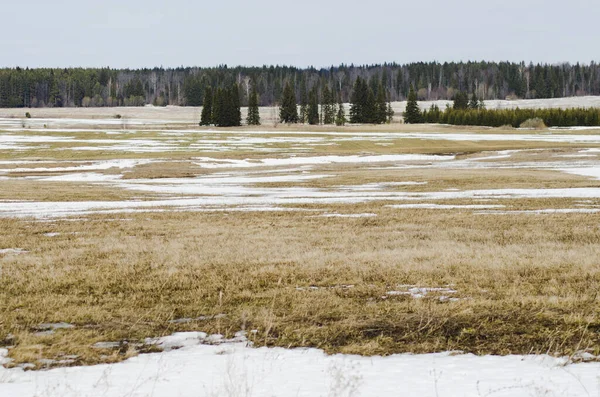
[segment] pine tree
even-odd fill
[[[299,119],[298,115],[296,102],[295,91],[293,85],[288,81],[283,91],[282,104],[280,108],[280,121],[284,123],[297,123]]]
[[[410,124],[423,123],[423,117],[418,105],[417,101],[417,97],[413,87],[411,84],[407,100],[406,110],[403,114],[404,122]]]
[[[319,114],[319,103],[318,92],[318,88],[315,84],[309,95],[308,111],[307,116],[308,114],[308,123],[312,125],[319,124],[320,119]]]
[[[254,84],[250,93],[249,102],[247,120],[247,125],[260,125],[260,118],[258,102],[258,95]]]
[[[213,105],[212,107],[213,101],[213,97],[212,88],[209,86],[207,86],[204,93],[203,106],[201,116],[200,126],[207,126],[213,124]]]

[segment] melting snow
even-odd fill
[[[0,169],[0,172],[9,173],[24,173],[67,172],[94,171],[107,170],[111,168],[120,168],[118,169],[132,168],[136,166],[150,163],[154,160],[144,159],[140,160],[136,159],[117,159],[113,160],[109,160],[91,161],[81,165],[68,167],[34,167],[5,169]],[[0,164],[4,165],[23,164],[34,165],[48,163],[59,163],[62,161],[46,161],[42,162],[30,161],[2,161]]]
[[[323,214],[319,216],[322,217],[326,217],[331,218],[329,217],[349,218],[360,218],[371,217],[375,217],[378,215],[374,213],[368,213],[350,214],[346,214],[330,213],[328,214]]]
[[[0,249],[0,254],[24,254],[29,252],[29,251],[19,248],[7,248],[5,249]]]
[[[480,209],[503,208],[505,205],[448,205],[428,203],[422,203],[420,204],[409,204],[389,205],[386,207],[401,209]]]
[[[581,213],[599,213],[600,209],[594,208],[565,208],[561,209],[551,209],[529,210],[501,211],[483,211],[477,213],[479,214],[505,215],[514,214],[558,214]]]
[[[9,217],[61,217],[94,213],[178,210],[217,211],[229,210],[240,211],[281,210],[280,205],[359,203],[378,201],[429,200],[475,199],[565,198],[576,198],[581,199],[600,198],[600,188],[525,189],[500,189],[432,192],[399,192],[327,191],[317,189],[296,187],[288,188],[266,188],[232,184],[216,185],[170,185],[167,180],[155,184],[123,185],[127,188],[167,193],[205,194],[199,197],[138,201],[36,202],[16,202],[0,203],[0,216]]]
[[[597,179],[600,179],[600,166],[596,166],[592,167],[570,168],[565,168],[561,169],[561,171],[572,174],[576,174],[577,175],[593,177]]]
[[[240,168],[273,166],[304,165],[317,165],[328,164],[351,163],[397,162],[402,161],[446,161],[453,160],[456,156],[444,155],[400,154],[402,155],[383,155],[361,156],[356,155],[342,156],[327,156],[305,157],[276,158],[253,160],[248,160],[220,159],[205,157],[198,158],[199,162],[196,164],[204,168]]]
[[[241,334],[233,341],[225,341],[222,337],[197,332],[179,334],[155,340],[166,352],[138,356],[121,363],[81,367],[58,368],[45,371],[25,371],[21,368],[9,369],[0,368],[0,395],[7,397],[58,396],[64,397],[137,396],[171,397],[224,396],[271,396],[288,397],[341,396],[365,396],[395,397],[399,394],[424,397],[449,396],[477,396],[522,397],[536,395],[585,396],[598,389],[600,368],[598,363],[568,364],[568,359],[545,356],[476,356],[469,354],[444,353],[419,355],[404,354],[385,357],[365,357],[346,355],[327,356],[317,349],[248,348]],[[0,362],[6,363],[6,349],[0,349]],[[210,346],[201,343],[216,343]]]
[[[419,287],[412,285],[397,285],[398,290],[394,290],[386,292],[386,296],[400,296],[405,295],[417,299],[423,298],[431,294],[435,294],[439,300],[444,301],[456,301],[460,299],[456,298],[450,298],[446,295],[451,295],[457,293],[457,291],[450,287]],[[385,296],[382,298],[386,298]]]

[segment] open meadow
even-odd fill
[[[9,395],[151,395],[145,387],[169,390],[168,375],[177,365],[210,356],[215,369],[247,383],[216,381],[209,369],[187,395],[272,395],[281,387],[295,396],[352,395],[357,390],[392,396],[403,383],[422,396],[441,396],[454,385],[465,395],[597,395],[600,366],[595,362],[600,350],[600,129],[555,129],[535,130],[392,124],[379,126],[318,127],[274,125],[225,129],[198,127],[198,108],[31,109],[32,118],[25,118],[23,109],[0,109],[0,365],[0,396]],[[331,380],[304,390],[292,367],[266,370],[265,357],[272,363],[286,356],[309,376],[332,371]],[[418,381],[393,377],[369,390],[369,379],[390,370],[392,362],[412,368]],[[69,390],[58,381],[70,376],[87,378],[86,390]],[[133,368],[135,383],[114,376],[116,368]],[[290,381],[283,386],[259,381],[268,374]],[[234,351],[243,356],[242,361],[227,361]],[[507,368],[500,380],[490,370]],[[138,356],[184,346],[188,349]],[[262,109],[266,120],[275,110]]]

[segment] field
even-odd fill
[[[523,368],[514,357],[476,357],[486,355],[539,355],[529,371],[583,361],[595,361],[600,352],[600,129],[525,130],[406,125],[327,127],[292,127],[267,123],[261,127],[233,129],[198,128],[196,108],[114,109],[33,109],[29,120],[14,109],[0,111],[0,364],[0,392],[17,393],[20,382],[36,383],[26,370],[76,366],[122,362],[141,365],[157,355],[133,356],[163,350],[174,333],[201,331],[213,336],[208,355],[220,355],[229,348],[247,355],[253,372],[266,351],[285,356],[299,350],[259,349],[246,353],[238,346],[220,342],[250,341],[256,347],[317,348],[329,353],[386,356],[404,366],[402,357],[426,360],[413,363],[425,376],[423,395],[438,395],[437,382],[452,382],[452,368],[505,365],[515,371],[483,391],[474,380],[468,395],[528,395],[540,385],[525,383],[513,390]],[[595,395],[599,365],[589,363],[568,365],[574,375],[558,381],[567,395]],[[356,357],[351,361],[327,357],[338,367],[339,395],[354,395],[351,362],[366,378],[378,372]],[[78,395],[51,383],[43,383],[41,395]],[[431,377],[429,360],[449,365],[446,378]],[[397,353],[441,353],[406,356]],[[175,347],[189,343],[175,338]]]

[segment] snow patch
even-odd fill
[[[386,206],[390,208],[403,209],[483,209],[500,208],[504,208],[504,205],[450,205],[427,203],[420,204],[407,204],[389,205]]]
[[[419,287],[412,285],[398,285],[396,290],[393,290],[386,292],[386,296],[381,297],[384,299],[391,296],[410,296],[411,298],[418,299],[424,298],[429,295],[434,294],[441,301],[458,301],[459,298],[450,297],[447,295],[452,295],[457,293],[457,291],[449,286],[443,287]]]
[[[194,163],[203,168],[240,168],[263,167],[270,167],[296,165],[321,165],[325,164],[358,163],[390,162],[409,161],[447,161],[452,160],[456,157],[452,155],[433,155],[411,154],[403,154],[401,155],[382,155],[360,156],[356,155],[342,156],[337,156],[333,155],[329,156],[305,157],[273,158],[268,159],[250,160],[221,159],[206,157],[196,158],[200,162]]]
[[[320,215],[320,217],[325,217],[330,218],[334,217],[339,218],[364,218],[375,217],[378,215],[374,213],[369,213],[349,214],[329,213],[324,214]]]
[[[483,211],[476,213],[479,214],[503,215],[520,214],[559,214],[582,213],[599,213],[600,209],[594,208],[565,208],[561,209],[550,209],[528,210],[502,211]]]
[[[600,179],[600,166],[594,166],[592,167],[569,168],[564,168],[560,170],[567,173],[578,175],[593,177],[593,178]]]
[[[174,342],[171,346],[180,348],[158,353],[141,355],[120,363],[81,367],[58,368],[45,371],[24,371],[20,368],[10,369],[0,368],[0,394],[4,397],[30,397],[42,395],[58,395],[62,397],[139,396],[169,397],[174,395],[184,397],[236,395],[293,397],[334,396],[364,396],[397,397],[399,389],[405,395],[425,397],[446,396],[477,396],[486,395],[520,397],[539,395],[581,396],[597,389],[600,363],[585,363],[569,364],[569,359],[546,356],[477,356],[470,354],[443,353],[431,354],[399,354],[386,357],[364,357],[340,354],[328,356],[318,349],[248,348],[245,343],[226,343],[218,345],[204,345],[196,342],[209,337],[201,333],[187,333],[162,340]],[[6,357],[6,351],[0,348],[0,357]]]
[[[9,173],[40,173],[53,172],[51,173],[64,172],[95,171],[106,170],[113,168],[123,169],[135,167],[141,165],[148,164],[154,161],[149,159],[116,159],[114,160],[108,160],[92,161],[82,165],[67,167],[34,167],[7,169],[0,169],[0,172]],[[61,161],[46,161],[40,162],[28,161],[4,161],[0,163],[4,165],[25,164],[32,165],[48,163],[61,163]],[[70,161],[65,161],[63,162],[74,163]]]
[[[10,363],[11,360],[8,357],[8,349],[4,348],[0,348],[0,366]],[[1,370],[0,368],[0,372],[1,374]]]
[[[56,323],[46,323],[40,324],[34,328],[42,331],[45,330],[69,329],[76,327],[75,326],[71,324],[64,322],[60,322]]]
[[[206,344],[218,345],[220,344],[243,343],[247,343],[246,334],[244,331],[239,331],[230,339],[226,339],[220,334],[213,334],[209,335],[204,332],[181,332],[168,336],[160,338],[148,338],[144,341],[146,345],[154,345],[162,350],[167,351]]]
[[[196,187],[187,179],[188,186],[181,184],[158,185],[162,182],[144,181],[148,184],[126,184],[122,187],[165,193],[194,194],[205,194],[197,197],[141,201],[132,200],[127,201],[49,202],[17,202],[3,203],[0,207],[0,217],[62,217],[98,213],[185,211],[282,211],[297,210],[282,205],[362,203],[378,201],[399,201],[468,199],[473,200],[539,198],[560,198],[593,199],[600,198],[600,188],[519,189],[499,189],[454,191],[420,192],[332,191],[298,187],[284,188],[252,187],[232,184],[202,185],[202,180]]]
[[[360,185],[342,185],[337,188],[344,190],[359,191],[363,191],[382,190],[389,187],[402,186],[411,186],[426,185],[428,182],[422,182],[407,181],[403,182],[386,182],[372,183]]]
[[[30,252],[21,248],[7,248],[5,249],[0,249],[0,254],[25,254]]]

